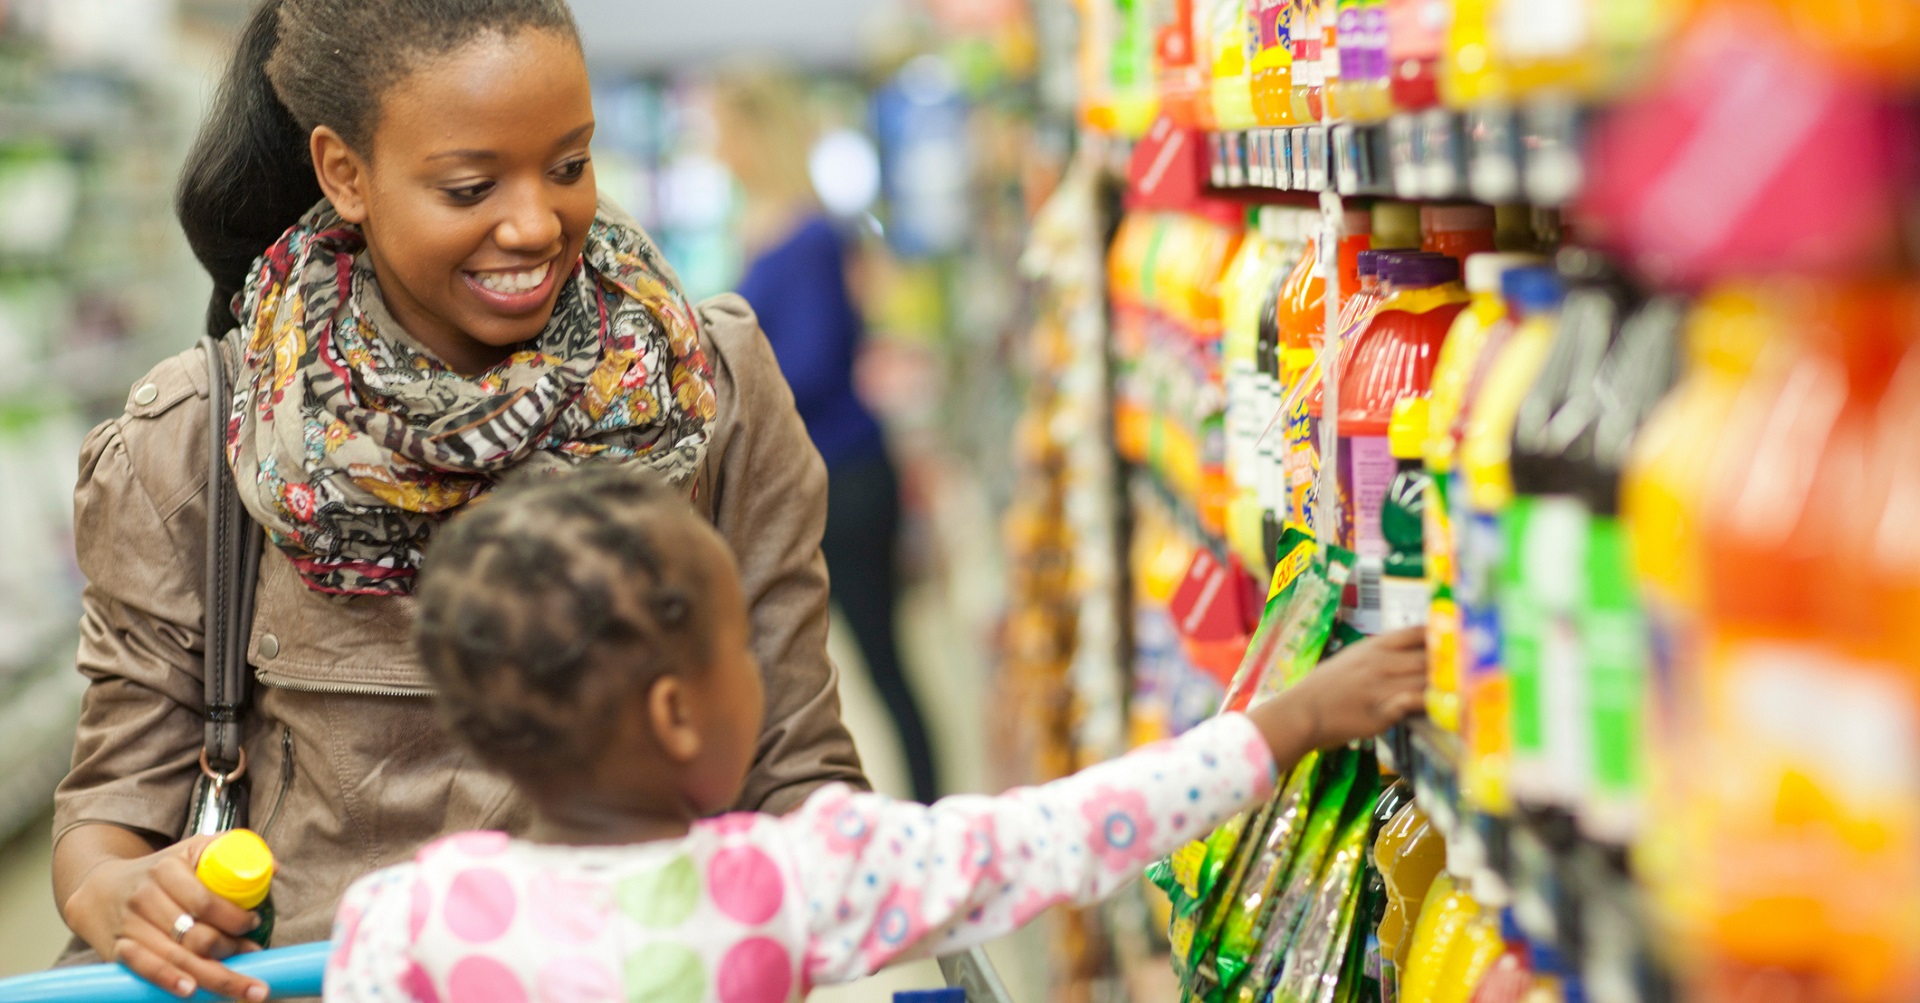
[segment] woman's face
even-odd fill
[[[363,227],[385,304],[406,331],[457,371],[471,374],[495,365],[542,331],[552,314],[560,287],[579,260],[596,207],[596,187],[588,148],[594,128],[589,82],[581,53],[573,41],[548,30],[522,30],[509,35],[491,34],[425,64],[386,89],[367,158],[352,150],[328,127],[316,128],[311,149],[323,188],[342,217]]]

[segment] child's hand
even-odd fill
[[[1347,647],[1281,695],[1248,711],[1248,716],[1262,732],[1281,767],[1288,766],[1313,749],[1331,747],[1374,736],[1423,707],[1427,664],[1423,628],[1413,627],[1378,636]]]

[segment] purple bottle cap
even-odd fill
[[[1380,259],[1389,252],[1377,250],[1364,250],[1357,253],[1357,274],[1361,277],[1378,276]]]
[[[1448,256],[1426,252],[1414,252],[1405,254],[1387,254],[1379,264],[1379,277],[1382,282],[1402,288],[1432,287],[1460,280],[1460,267],[1458,261]]]

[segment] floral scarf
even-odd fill
[[[461,376],[438,362],[390,319],[363,251],[363,235],[322,201],[258,259],[237,304],[243,362],[228,421],[228,453],[244,505],[312,589],[328,593],[390,595],[408,592],[429,538],[442,520],[488,492],[508,471],[556,472],[591,461],[639,461],[684,486],[704,459],[716,410],[710,368],[699,341],[698,324],[668,265],[642,230],[604,203],[590,229],[582,259],[564,280],[552,318],[542,333],[502,363],[475,377]]]

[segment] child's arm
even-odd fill
[[[1270,794],[1276,775],[1312,749],[1370,736],[1419,707],[1426,663],[1417,631],[1396,633],[1348,648],[1287,693],[1242,715],[1225,715],[1170,742],[1159,743],[1043,786],[1015,790],[997,797],[950,797],[931,807],[840,789],[825,792],[782,821],[808,901],[810,945],[803,967],[811,985],[855,979],[905,957],[949,953],[995,939],[1057,904],[1096,902],[1135,877],[1145,863],[1214,828],[1229,816]]]

